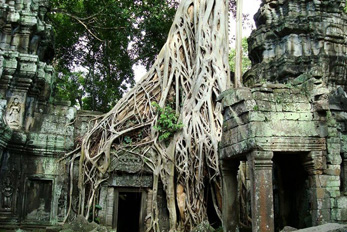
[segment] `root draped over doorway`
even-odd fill
[[[221,105],[215,101],[219,94],[230,86],[228,56],[228,0],[182,0],[178,9],[166,43],[159,54],[156,61],[150,70],[114,107],[110,112],[92,121],[91,126],[81,143],[80,147],[68,155],[71,173],[73,172],[74,160],[79,159],[78,189],[79,193],[78,206],[78,213],[88,218],[94,212],[98,199],[100,184],[109,179],[110,166],[114,159],[121,154],[128,153],[140,157],[153,173],[153,197],[151,215],[147,215],[151,225],[148,231],[160,231],[158,219],[160,214],[157,203],[158,183],[162,182],[166,193],[170,224],[170,231],[189,231],[193,227],[207,219],[207,187],[211,190],[214,206],[218,216],[221,217],[221,184],[218,160],[218,143],[221,139],[223,118],[221,112]],[[153,101],[162,108],[171,107],[177,116],[179,122],[183,124],[182,128],[172,133],[168,139],[163,141],[159,140],[160,132],[155,128],[161,120],[165,120],[154,106]],[[70,199],[73,190],[71,186]]]

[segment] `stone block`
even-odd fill
[[[340,188],[336,186],[334,187],[328,187],[327,186],[326,191],[329,193],[330,197],[335,198],[340,196],[341,195]]]
[[[269,125],[269,129],[273,132],[271,133],[275,136],[283,137],[281,136],[288,137],[297,136],[301,137],[304,136],[317,137],[320,135],[319,132],[319,127],[318,129],[314,122],[297,121],[293,121],[285,120],[287,121],[275,122],[277,121],[272,121],[270,127]]]
[[[249,132],[247,130],[243,131],[244,134],[247,134],[247,131],[249,134],[248,133],[249,138],[254,137],[269,137],[273,136],[276,131],[277,130],[273,128],[273,124],[270,122],[251,122],[249,125]]]
[[[266,116],[267,114],[262,112],[254,111],[250,112],[249,113],[249,121],[253,122],[254,121],[265,121],[267,117]]]
[[[257,107],[252,109],[257,111],[268,112],[275,112],[276,110],[276,108],[274,104],[273,103],[273,102],[261,100],[256,100]]]
[[[248,112],[251,111],[257,111],[258,109],[258,107],[255,101],[253,100],[248,100],[241,102],[230,107],[232,108],[230,109],[233,116],[235,117]]]
[[[290,113],[285,113],[285,119],[288,120],[299,120],[300,116],[300,113],[292,112]]]
[[[333,150],[334,151],[329,150],[327,154],[327,163],[329,164],[336,165],[340,165],[342,163],[342,159],[340,153],[340,152],[338,149],[337,151]]]
[[[331,207],[331,199],[329,196],[328,198],[326,193],[324,198],[318,198],[318,196],[315,196],[314,193],[313,193],[311,201],[312,205],[312,209],[317,210],[326,209],[330,209]]]
[[[309,177],[312,184],[312,187],[323,188],[327,187],[330,182],[334,183],[338,181],[338,182],[340,181],[340,177],[338,176],[320,175],[314,175],[316,176],[311,176]],[[339,187],[337,186],[331,186],[331,185],[328,187]]]
[[[334,219],[339,222],[343,222],[347,221],[347,208],[343,209],[332,209],[331,215],[332,214]]]
[[[283,103],[282,106],[283,111],[286,112],[310,112],[311,110],[311,105],[308,103]]]
[[[38,56],[34,55],[19,54],[19,75],[23,76],[24,77],[33,77],[35,74],[36,76],[37,69],[38,67],[36,63],[38,62]]]
[[[228,90],[222,93],[220,97],[218,98],[219,100],[222,99],[222,101],[223,107],[230,106],[239,103],[243,101],[252,99],[252,95],[250,89],[248,88],[238,88],[240,89],[236,89]]]
[[[20,20],[20,23],[24,26],[32,27],[33,26],[37,24],[37,20],[36,15],[28,12],[22,12]]]
[[[281,112],[271,112],[270,114],[269,112],[270,118],[270,120],[273,121],[279,121],[277,122],[284,120],[285,118],[285,113]]]
[[[275,101],[274,96],[274,94],[269,92],[263,92],[257,91],[252,93],[253,97],[253,99],[258,100],[266,101],[270,102],[274,102]]]
[[[282,112],[283,111],[283,107],[282,104],[277,104],[276,102],[275,107],[276,111],[278,112]]]
[[[334,127],[330,127],[329,125],[328,130],[329,137],[338,137],[339,135],[339,134],[336,128]]]
[[[330,196],[328,192],[327,192],[325,188],[312,188],[312,191],[311,189],[313,196],[315,196],[316,199],[321,199],[328,198]]]
[[[336,199],[336,207],[340,209],[347,209],[347,196],[343,196]]]
[[[341,170],[340,165],[327,165],[327,167],[324,171],[324,174],[336,176],[340,176]]]

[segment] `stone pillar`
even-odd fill
[[[326,169],[326,157],[324,151],[311,151],[305,158],[303,164],[309,176],[309,181],[310,189],[309,193],[310,197],[310,201],[312,216],[312,225],[315,226],[323,224],[330,221],[331,211],[331,202],[330,195],[327,191],[327,184],[331,178],[335,178],[327,175],[323,175],[323,170]]]
[[[247,157],[250,168],[251,187],[252,217],[252,232],[274,232],[274,219],[273,200],[272,171],[273,161],[272,163],[273,152],[267,151],[252,151]]]
[[[232,232],[237,231],[238,226],[239,222],[239,215],[238,192],[238,187],[237,176],[239,164],[239,161],[235,160],[222,160],[221,163],[222,176],[223,184],[222,182],[223,194],[223,202],[222,211],[223,217],[222,215],[223,227],[225,232]]]

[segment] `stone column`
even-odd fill
[[[272,163],[273,152],[267,151],[252,151],[247,157],[250,168],[251,187],[252,217],[252,232],[274,232],[274,215],[273,204],[272,167],[273,161]]]
[[[327,175],[323,175],[323,170],[326,169],[326,157],[324,151],[312,151],[304,158],[303,164],[309,176],[309,180],[310,190],[309,190],[311,210],[312,214],[312,225],[315,226],[323,224],[330,221],[331,207],[331,203],[330,194],[326,191],[327,185],[331,178],[335,178]]]
[[[222,176],[223,184],[222,182],[223,194],[222,219],[223,223],[223,227],[225,232],[232,232],[237,231],[239,220],[239,214],[238,193],[238,189],[237,174],[239,165],[239,161],[235,160],[222,160],[221,163]]]

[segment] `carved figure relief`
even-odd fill
[[[4,181],[3,186],[1,191],[2,193],[2,197],[1,201],[2,207],[3,209],[7,209],[8,210],[12,208],[12,200],[14,189],[12,185],[11,178],[8,176],[7,176]]]
[[[21,113],[22,109],[21,104],[21,97],[19,96],[14,96],[9,106],[6,119],[8,124],[11,128],[18,129],[21,125],[20,118],[21,120]]]

